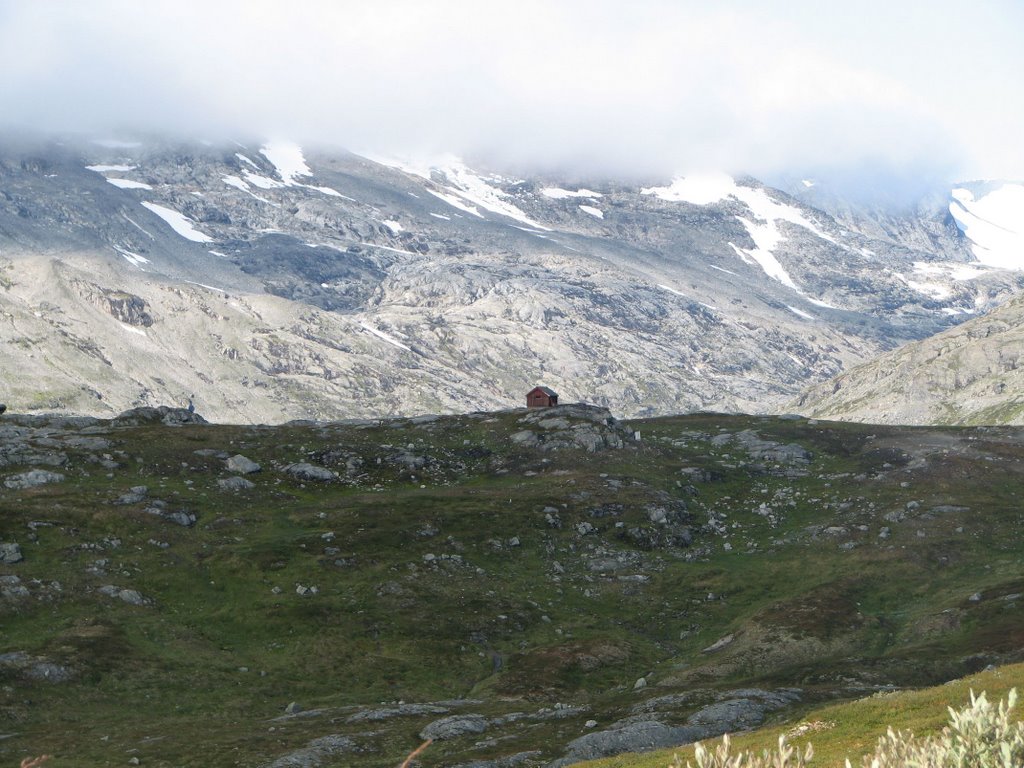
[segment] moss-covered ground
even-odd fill
[[[486,733],[436,742],[420,759],[424,766],[446,766],[533,750],[535,765],[557,758],[571,739],[630,716],[643,698],[696,690],[799,688],[800,702],[771,715],[783,730],[806,718],[841,720],[823,705],[892,690],[930,686],[1024,658],[1024,436],[1014,428],[897,428],[703,413],[599,428],[571,416],[547,428],[507,412],[425,420],[268,427],[145,424],[82,428],[0,417],[0,542],[17,542],[25,559],[0,566],[0,764],[45,751],[66,765],[261,766],[326,734],[348,735],[359,748],[319,765],[396,766],[436,714],[351,722],[353,714],[402,702],[435,703],[452,714],[478,713],[493,721]],[[874,736],[867,724],[900,718],[903,698],[874,697],[851,724],[810,736],[827,764]],[[225,491],[226,457],[239,453],[261,465],[252,490]],[[1,481],[36,467],[61,472],[63,481],[25,489],[5,488]],[[592,451],[563,438],[579,425],[612,438]],[[301,461],[336,472],[333,481],[299,479],[285,469]],[[178,526],[160,511],[194,513],[194,526]],[[113,503],[136,485],[148,489],[141,502]],[[139,593],[141,605],[107,593],[110,586]],[[605,766],[655,765],[646,758],[615,758]],[[667,722],[686,722],[686,708],[664,714]],[[499,726],[496,719],[513,712],[530,715]],[[307,715],[285,716],[288,703],[297,702]],[[570,716],[548,717],[556,705],[570,705]]]

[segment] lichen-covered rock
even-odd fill
[[[245,491],[255,489],[255,484],[242,477],[234,476],[232,477],[219,479],[217,482],[220,489],[226,491]]]
[[[332,481],[337,479],[337,474],[331,470],[306,463],[296,463],[285,466],[283,472],[299,480],[304,480],[326,482]]]
[[[208,423],[201,415],[185,408],[178,408],[167,406],[151,407],[147,406],[131,409],[123,412],[111,421],[111,425],[116,427],[135,426],[150,424],[161,423],[172,426],[187,424],[204,424]]]
[[[5,487],[15,490],[25,489],[52,483],[62,482],[66,477],[62,474],[45,470],[32,470],[27,472],[10,476],[4,482]]]
[[[12,564],[20,562],[24,559],[19,544],[15,542],[5,542],[0,544],[0,564]]]
[[[112,598],[119,599],[129,604],[139,606],[146,605],[150,602],[142,594],[135,590],[131,589],[123,589],[113,585],[107,585],[100,587],[98,591],[102,594]]]
[[[655,720],[645,720],[627,724],[620,727],[586,734],[572,741],[567,745],[565,757],[550,764],[548,768],[559,768],[577,762],[611,756],[628,752],[641,752],[687,744],[709,736],[708,731],[704,728],[688,726],[671,726]]]
[[[440,719],[432,722],[422,729],[419,734],[422,739],[445,740],[471,734],[481,734],[487,729],[487,720],[482,715],[472,714],[466,715],[455,715]]]
[[[347,737],[339,735],[328,735],[310,741],[305,747],[282,756],[267,764],[265,768],[317,768],[332,762],[336,756],[353,751],[356,745],[352,740]]]
[[[119,497],[113,503],[117,505],[130,505],[139,503],[146,499],[148,495],[148,487],[141,485],[131,487],[127,493],[123,494]]]
[[[240,454],[229,457],[226,461],[226,466],[229,471],[241,474],[251,474],[261,471],[261,465]]]
[[[446,714],[449,710],[445,707],[429,704],[421,704],[407,703],[392,707],[360,711],[348,717],[346,722],[350,723],[363,722],[376,722],[397,717],[418,716],[433,714]]]

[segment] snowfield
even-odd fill
[[[196,229],[193,221],[181,213],[154,203],[142,202],[143,206],[162,219],[178,234],[182,237],[193,242],[204,243],[214,242],[213,238]]]
[[[362,154],[369,160],[401,171],[424,180],[427,191],[452,206],[479,217],[484,218],[478,209],[483,209],[512,219],[539,230],[549,231],[549,228],[534,221],[523,211],[511,202],[512,197],[494,184],[513,180],[494,175],[479,174],[471,169],[458,157],[451,155],[444,155],[432,161],[426,160],[413,161],[372,154]]]
[[[952,201],[949,205],[949,210],[959,228],[972,243],[972,252],[981,264],[1004,269],[1024,270],[1024,185],[1007,183],[977,199],[972,191],[965,188],[957,188],[952,191]]]
[[[775,200],[764,189],[739,185],[729,176],[722,174],[676,178],[669,186],[642,188],[641,193],[672,202],[681,202],[696,205],[708,205],[730,197],[744,204],[752,214],[752,218],[736,215],[737,219],[744,225],[755,245],[751,250],[730,244],[741,259],[757,264],[770,277],[798,292],[803,293],[776,257],[773,251],[785,238],[778,225],[781,220],[803,227],[822,239],[832,243],[837,242],[807,219],[798,208]]]
[[[106,181],[115,186],[122,189],[132,189],[153,190],[152,186],[148,184],[127,179],[106,177]]]
[[[301,146],[288,142],[272,142],[266,144],[260,149],[260,153],[274,166],[285,185],[294,184],[297,177],[302,176],[309,177],[313,175],[305,160]]]
[[[388,334],[378,330],[375,328],[364,322],[359,322],[360,327],[367,331],[378,338],[388,343],[405,351],[412,352],[412,349]]]
[[[596,199],[602,197],[601,193],[596,192],[586,189],[580,189],[576,191],[572,191],[556,187],[549,187],[541,189],[541,194],[552,199],[581,198],[585,198]]]

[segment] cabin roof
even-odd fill
[[[546,395],[552,397],[558,397],[557,393],[553,390],[547,387],[543,386],[536,386],[530,393],[540,391]]]

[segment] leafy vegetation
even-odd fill
[[[1015,768],[1024,762],[1024,723],[1010,719],[1010,713],[1016,702],[1016,689],[1010,691],[1008,701],[995,706],[989,703],[984,692],[976,698],[972,691],[970,704],[959,710],[950,709],[950,724],[937,735],[920,738],[911,733],[889,729],[884,737],[880,739],[873,753],[863,757],[860,764],[865,768]],[[813,760],[813,747],[809,744],[802,752],[788,744],[784,735],[779,737],[776,750],[765,750],[759,755],[749,751],[732,754],[728,735],[724,736],[720,745],[711,752],[700,742],[694,747],[693,762],[685,761],[686,768],[806,768]],[[676,754],[671,768],[682,768],[685,762]]]
[[[880,693],[868,698],[812,710],[798,724],[785,724],[736,735],[713,746],[695,745],[679,750],[663,750],[642,755],[634,754],[581,764],[580,768],[672,768],[694,763],[701,768],[729,765],[728,759],[745,768],[766,767],[788,754],[788,765],[801,765],[800,760],[816,768],[844,768],[848,765],[870,767],[876,759],[879,766],[906,768],[944,768],[958,766],[1002,768],[1003,743],[1009,749],[1013,765],[1021,765],[1020,744],[1021,725],[1012,715],[1018,686],[1024,679],[1024,665],[1017,664],[991,670],[940,686],[915,691]],[[974,695],[979,686],[989,686],[989,692]],[[995,706],[990,702],[989,696],[1006,699]]]
[[[1,565],[0,734],[0,761],[53,752],[53,764],[120,765],[135,756],[145,765],[264,765],[328,736],[351,740],[349,752],[317,752],[320,765],[391,766],[416,746],[426,725],[444,716],[479,715],[487,730],[436,741],[417,761],[438,767],[531,752],[524,765],[545,763],[564,754],[571,741],[640,716],[682,726],[710,706],[756,687],[786,702],[758,713],[763,723],[794,723],[832,701],[939,683],[1023,658],[1021,509],[1024,446],[1013,428],[914,429],[705,414],[604,425],[593,413],[556,410],[547,425],[521,411],[428,419],[278,427],[50,422],[6,415],[0,421],[0,542],[17,542],[25,559]],[[239,453],[261,465],[250,490],[226,490],[227,459]],[[21,489],[3,487],[3,480],[43,466],[65,475],[64,481]],[[289,469],[302,462],[336,473],[331,481],[302,478]],[[816,764],[829,759],[829,745],[816,738]]]

